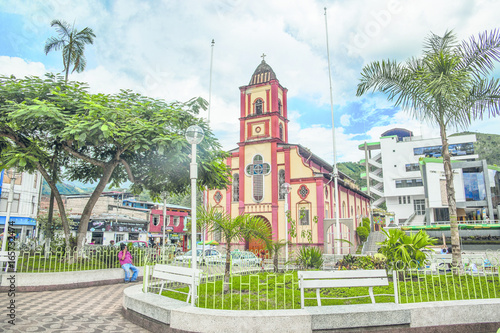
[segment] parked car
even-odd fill
[[[256,256],[253,252],[247,251],[232,251],[231,254],[232,265],[235,266],[242,266],[246,267],[255,266],[260,266],[262,259]]]
[[[247,251],[246,251],[235,250],[231,252],[231,264],[234,266],[241,266],[245,267],[256,266],[260,266],[262,261],[262,259],[256,256],[253,252]],[[226,260],[226,255],[222,255],[220,259],[224,264]]]
[[[123,244],[129,245],[127,244],[132,243],[133,247],[136,248],[148,248],[149,246],[148,242],[144,241],[136,240],[132,240],[128,241],[121,241],[115,244],[115,246],[120,247],[120,244],[125,243]]]
[[[203,250],[198,248],[197,253],[197,263],[201,265],[211,265],[216,264],[221,262],[222,256],[220,252],[214,249],[205,249],[205,254],[203,257]],[[192,258],[192,254],[191,249],[185,253],[181,255],[175,256],[175,262],[179,262],[186,263],[190,262]]]

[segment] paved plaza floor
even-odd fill
[[[0,292],[0,332],[119,332],[136,333],[148,331],[124,319],[121,313],[123,290],[134,284],[118,284],[66,290],[16,293],[14,298],[16,306],[15,326],[7,322],[8,306],[11,298],[8,297],[7,292]]]

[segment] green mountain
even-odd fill
[[[75,194],[92,193],[94,189],[94,187],[84,188],[80,188],[76,186],[70,184],[64,183],[57,183],[56,186],[61,194],[64,195]],[[46,182],[47,181],[43,180],[42,189],[42,195],[50,195],[50,188]]]
[[[360,174],[365,172],[365,166],[366,165],[355,162],[341,162],[343,163],[338,163],[337,166],[338,170],[354,180],[355,184],[359,186],[361,188],[366,186],[366,179],[362,179],[360,178]]]
[[[476,142],[474,145],[475,152],[479,155],[479,159],[485,159],[489,165],[500,165],[500,135],[496,134],[490,134],[474,132],[464,132],[460,133],[454,134],[452,136],[467,134],[476,134]]]

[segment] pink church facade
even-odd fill
[[[249,85],[240,87],[240,138],[237,148],[230,151],[231,156],[227,160],[227,164],[231,170],[232,184],[225,189],[217,189],[204,192],[209,206],[215,207],[228,213],[233,217],[244,213],[259,216],[269,223],[274,240],[288,239],[293,246],[312,245],[322,247],[327,254],[335,251],[332,245],[334,239],[345,239],[357,244],[355,230],[363,217],[369,216],[370,198],[358,188],[350,178],[339,172],[337,192],[340,198],[339,218],[341,222],[338,236],[332,222],[335,218],[334,182],[332,177],[333,167],[300,144],[288,143],[287,90],[279,82],[272,68],[263,60],[252,75]],[[292,238],[287,232],[285,210],[287,206],[297,234]],[[259,243],[239,244],[239,246],[255,251],[259,250]],[[290,184],[289,195],[281,190],[284,183]],[[348,253],[350,249],[342,249],[341,253]],[[288,231],[294,226],[288,224]],[[326,146],[331,143],[325,141]]]

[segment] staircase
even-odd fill
[[[368,238],[363,247],[362,252],[363,255],[372,255],[376,253],[380,247],[381,246],[376,244],[379,242],[383,242],[386,238],[386,237],[382,232],[378,231],[375,231],[370,233]]]

